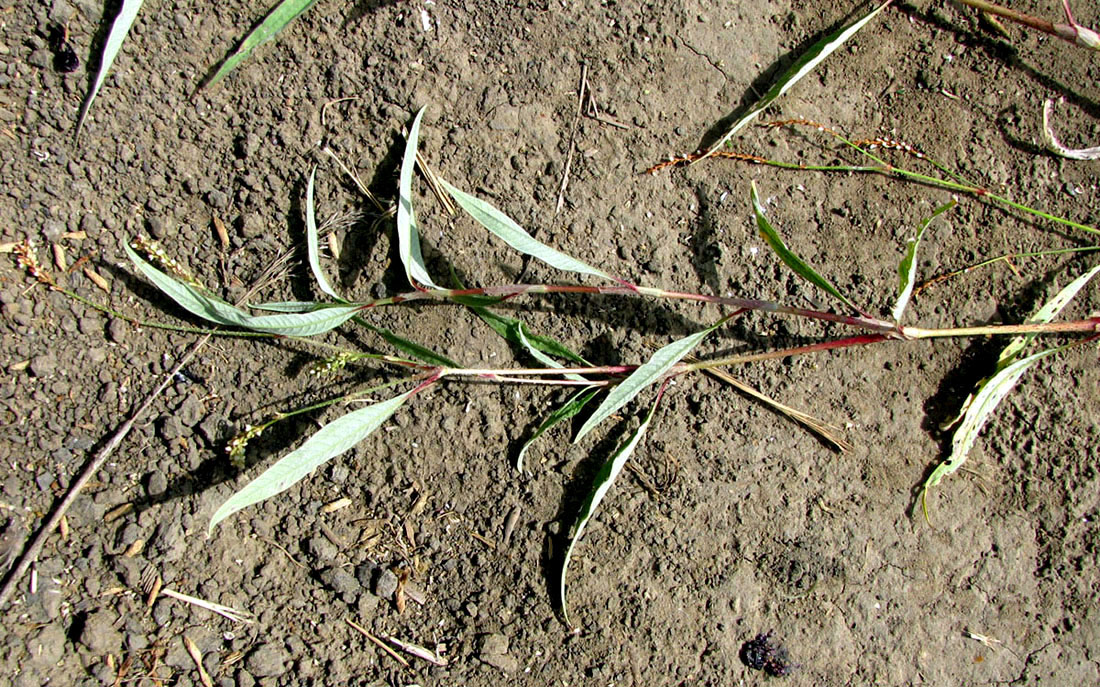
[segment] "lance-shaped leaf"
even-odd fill
[[[513,327],[515,337],[523,348],[533,357],[540,362],[549,367],[560,368],[565,367],[544,353],[540,348],[533,345],[525,331],[525,325],[517,320]],[[589,381],[580,375],[576,374],[567,374],[563,376],[569,380],[582,382]]]
[[[76,125],[76,133],[79,134],[92,104],[101,88],[116,57],[143,3],[143,0],[123,0],[118,14],[113,22],[103,49],[99,67],[95,80],[81,108]]]
[[[492,205],[472,195],[465,193],[441,178],[440,183],[456,202],[480,224],[492,233],[502,239],[513,249],[542,261],[555,268],[567,271],[594,276],[611,281],[619,281],[607,273],[559,251],[537,240],[513,220]]]
[[[273,38],[292,21],[315,4],[318,0],[283,0],[266,16],[258,26],[249,33],[233,52],[222,63],[216,72],[209,80],[209,85],[214,85],[235,68],[257,47]]]
[[[750,195],[756,222],[760,235],[781,260],[797,274],[814,285],[837,298],[855,311],[863,312],[858,308],[837,289],[788,248],[767,218],[759,198],[754,180],[751,184]]]
[[[539,437],[554,426],[577,415],[598,393],[599,389],[587,389],[579,392],[570,397],[563,405],[554,410],[551,414],[547,416],[521,448],[517,456],[516,463],[516,469],[522,473],[525,455],[528,450]]]
[[[1068,284],[1026,321],[1025,324],[1040,324],[1052,321],[1090,280],[1100,272],[1100,265],[1091,269]],[[1013,363],[1028,344],[1035,338],[1036,334],[1027,334],[1013,338],[999,356],[995,374]],[[990,382],[991,378],[987,377],[978,382],[974,391],[970,393],[961,405],[959,412],[951,419],[941,424],[941,429],[946,430],[956,425],[965,417],[981,388]]]
[[[1075,344],[1070,343],[1064,346],[1045,350],[1015,361],[1002,369],[982,383],[963,415],[962,421],[953,436],[950,456],[934,469],[924,483],[922,493],[922,504],[927,490],[937,485],[942,479],[958,470],[966,460],[980,432],[999,404],[1017,384],[1022,375],[1036,363]]]
[[[412,203],[412,181],[416,164],[416,157],[420,124],[424,113],[424,107],[415,116],[408,136],[399,176],[399,196],[396,221],[397,226],[399,255],[411,285],[416,287],[417,283],[437,289],[441,288],[434,283],[429,276],[422,257],[418,227]]]
[[[461,296],[454,298],[455,302],[467,306],[497,334],[511,343],[531,352],[536,359],[543,360],[533,353],[536,351],[566,359],[582,365],[591,365],[588,361],[562,343],[552,338],[540,335],[532,334],[520,320],[502,315],[491,310],[487,307],[500,302],[501,298],[478,296]],[[459,290],[466,288],[456,278]],[[521,326],[523,336],[521,340],[520,333]]]
[[[892,316],[896,322],[900,322],[902,316],[911,298],[914,287],[916,274],[916,256],[918,247],[923,235],[930,224],[935,218],[957,205],[957,201],[953,200],[934,210],[931,216],[923,220],[915,237],[907,241],[907,249],[898,269],[899,277],[898,297],[892,312]]]
[[[652,357],[633,371],[627,378],[612,388],[605,399],[584,424],[574,439],[574,443],[578,442],[597,425],[624,406],[648,386],[658,380],[704,339],[710,333],[727,321],[728,317],[707,328],[673,342],[656,351]]]
[[[1065,286],[1051,299],[1047,302],[1026,321],[1027,324],[1050,323],[1060,313],[1088,282],[1092,280],[1100,271],[1100,265],[1089,270]],[[1027,334],[1013,338],[1001,353],[998,360],[998,370],[1013,362],[1028,344],[1035,338],[1037,334]]]
[[[284,491],[332,458],[346,451],[365,438],[385,422],[419,387],[406,393],[347,414],[327,424],[307,440],[301,447],[280,459],[261,474],[234,494],[218,508],[211,518],[208,532],[227,517],[240,510]]]
[[[890,3],[886,2],[860,19],[825,37],[812,46],[791,65],[761,99],[757,102],[740,118],[725,133],[700,159],[705,159],[724,146],[727,141],[752,121],[773,102],[784,94],[883,10]]]
[[[283,336],[310,336],[331,330],[354,316],[361,310],[361,306],[355,304],[339,305],[320,305],[307,312],[294,311],[271,315],[253,316],[188,284],[180,281],[160,271],[136,254],[128,245],[124,245],[124,250],[141,272],[156,286],[179,305],[196,316],[221,325],[236,327]]]
[[[344,301],[330,285],[321,267],[319,259],[318,230],[315,213],[314,196],[316,165],[312,169],[307,183],[305,212],[306,216],[307,244],[307,252],[309,265],[314,277],[317,281],[320,289],[326,294],[339,301]]]
[[[572,628],[569,616],[566,592],[567,573],[573,551],[580,539],[587,524],[595,513],[602,500],[642,439],[652,420],[659,398],[653,404],[641,424],[615,452],[596,475],[592,488],[582,505],[576,522],[572,529],[563,561],[559,582],[559,600],[566,624]]]

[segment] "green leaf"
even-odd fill
[[[326,294],[338,301],[345,301],[334,290],[329,283],[321,267],[319,260],[318,231],[315,214],[314,195],[315,174],[317,168],[315,164],[312,169],[307,183],[305,211],[306,215],[307,243],[307,250],[309,265],[314,276],[318,283],[320,289]]]
[[[197,316],[220,325],[238,327],[283,336],[308,336],[329,331],[356,315],[362,307],[355,304],[320,305],[311,311],[259,316],[253,316],[221,300],[209,295],[158,270],[135,253],[129,246],[124,244],[124,250],[141,272],[156,286],[180,306]]]
[[[526,326],[521,322],[517,320],[513,327],[514,335],[522,347],[533,357],[538,361],[549,367],[558,368],[563,368],[564,366],[543,352],[538,346],[534,345],[525,332]],[[584,382],[589,381],[580,375],[576,374],[567,374],[563,376],[568,380]],[[559,345],[559,348],[569,351],[563,347]]]
[[[512,344],[521,347],[531,353],[537,360],[546,361],[534,353],[536,351],[566,359],[582,365],[589,365],[589,362],[560,342],[552,338],[530,333],[520,320],[498,314],[481,305],[481,301],[472,301],[467,297],[457,297],[455,301],[468,307],[492,329],[500,336]],[[499,299],[489,299],[489,306],[499,301]],[[521,339],[519,327],[524,327]]]
[[[657,404],[655,401],[641,424],[615,452],[597,474],[591,489],[580,509],[577,520],[571,532],[569,543],[564,556],[559,582],[559,599],[565,621],[568,626],[572,627],[569,617],[566,590],[567,573],[572,554],[583,533],[585,527],[594,514],[599,505],[643,437],[651,422]]]
[[[410,356],[433,365],[454,368],[461,368],[459,364],[447,357],[437,353],[426,347],[404,338],[387,329],[379,327],[363,322],[361,323],[376,333],[398,350]]]
[[[982,429],[999,404],[1016,385],[1024,373],[1037,362],[1076,344],[1072,343],[1064,346],[1045,350],[1011,363],[983,382],[966,409],[961,422],[953,435],[951,454],[929,475],[923,486],[922,493],[937,485],[942,479],[958,470],[966,460],[971,449]]]
[[[99,68],[94,83],[81,108],[76,125],[76,133],[79,135],[91,105],[101,88],[116,57],[143,3],[143,0],[123,0],[118,14],[115,18],[104,46]]]
[[[583,408],[590,401],[599,393],[599,389],[589,389],[579,391],[568,399],[563,405],[556,409],[540,423],[532,435],[524,444],[517,455],[516,466],[517,470],[522,472],[525,455],[528,450],[539,437],[554,426],[577,415]]]
[[[210,79],[207,85],[214,85],[235,68],[257,47],[273,38],[292,21],[315,4],[318,0],[283,0],[267,15],[257,27],[250,32],[238,46],[222,63],[214,75]]]
[[[492,233],[503,240],[512,248],[524,254],[529,255],[561,270],[594,276],[611,281],[617,281],[614,277],[600,270],[544,244],[538,241],[513,220],[490,204],[460,190],[441,178],[440,183],[456,202],[480,224]]]
[[[365,438],[385,422],[418,389],[414,389],[401,395],[347,414],[327,424],[307,440],[301,447],[280,459],[252,481],[238,491],[219,507],[211,518],[208,532],[212,531],[217,524],[237,511],[282,492],[296,483],[332,458],[346,451]]]
[[[412,204],[412,181],[416,164],[416,156],[420,124],[425,108],[421,108],[416,115],[408,135],[405,151],[400,170],[399,181],[399,199],[396,219],[400,257],[410,284],[416,288],[417,283],[436,289],[442,288],[434,283],[429,276],[422,257],[418,227]]]
[[[752,181],[750,194],[757,225],[760,235],[784,263],[800,276],[816,286],[837,298],[854,310],[861,311],[831,284],[788,248],[767,218],[763,207],[759,199],[755,182]]]
[[[715,324],[703,330],[673,342],[660,349],[647,361],[634,370],[628,377],[611,389],[604,401],[588,419],[575,437],[574,443],[578,442],[598,424],[628,403],[645,388],[660,378],[703,340],[707,335],[726,322],[728,318],[724,318]]]
[[[898,297],[892,312],[892,316],[896,322],[900,322],[902,316],[911,298],[915,283],[916,267],[916,253],[920,242],[926,229],[935,218],[957,205],[957,201],[953,200],[934,210],[931,216],[923,220],[918,230],[916,237],[907,241],[907,250],[898,268],[899,278]]]
[[[727,141],[753,120],[765,109],[786,92],[875,17],[890,3],[886,2],[859,20],[825,37],[813,45],[790,66],[762,98],[757,102],[739,119],[731,127],[700,159],[705,159],[724,146]]]

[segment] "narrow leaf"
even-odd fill
[[[207,85],[214,85],[235,68],[257,47],[273,38],[292,21],[315,4],[318,0],[283,0],[267,15],[257,27],[250,32],[238,46],[222,63],[214,75],[210,79]]]
[[[953,435],[951,455],[926,478],[923,488],[925,492],[938,484],[942,479],[958,470],[966,460],[971,449],[982,429],[999,404],[1016,385],[1024,373],[1037,362],[1076,344],[1071,343],[1064,346],[1045,350],[1013,362],[982,383],[966,410],[961,423]]]
[[[789,249],[766,217],[764,209],[759,199],[755,181],[751,182],[751,200],[756,220],[757,226],[761,236],[783,262],[801,277],[840,300],[854,310],[861,311],[829,282]]]
[[[673,342],[655,352],[651,358],[637,368],[624,380],[612,388],[602,403],[583,425],[574,440],[574,444],[578,442],[598,424],[624,406],[648,386],[659,379],[704,339],[710,333],[723,324],[729,318],[724,318],[717,323],[708,328]]]
[[[459,364],[449,358],[415,342],[404,338],[387,329],[361,322],[380,336],[388,343],[398,350],[410,356],[433,365],[455,368],[461,368]]]
[[[935,218],[957,205],[957,201],[953,200],[934,210],[931,216],[923,220],[918,230],[916,237],[907,241],[907,250],[898,268],[899,278],[898,297],[892,312],[892,316],[896,322],[900,322],[902,316],[911,298],[915,283],[916,267],[916,255],[919,244],[927,228]]]
[[[1053,320],[1075,296],[1100,270],[1100,265],[1080,276],[1065,287],[1025,322],[1029,324],[1047,323]],[[1013,363],[1028,344],[1036,337],[1035,333],[1014,337],[999,355],[996,371],[998,372]],[[991,380],[987,377],[981,380],[961,405],[959,412],[951,419],[941,424],[941,429],[947,430],[959,423],[965,416],[981,388]]]
[[[532,344],[525,332],[525,325],[521,322],[517,321],[514,326],[515,337],[517,338],[521,346],[533,357],[540,362],[549,367],[560,368],[565,367]],[[563,376],[568,380],[584,382],[588,380],[577,374],[567,374]]]
[[[529,255],[561,270],[594,276],[611,281],[617,281],[614,277],[577,259],[565,254],[538,241],[512,219],[490,204],[460,190],[441,178],[440,183],[453,199],[481,225],[519,252]]]
[[[318,231],[315,213],[314,196],[316,165],[312,169],[307,183],[305,212],[306,216],[307,244],[307,250],[309,265],[314,277],[317,281],[320,289],[326,294],[339,301],[344,301],[334,290],[329,283],[319,262]]]
[[[411,285],[417,288],[417,283],[437,289],[441,288],[436,285],[429,276],[422,257],[418,227],[412,204],[412,181],[416,164],[416,158],[419,130],[424,108],[420,109],[415,117],[408,136],[399,176],[399,199],[396,219],[400,257]]]
[[[700,159],[705,159],[724,146],[727,141],[753,120],[765,109],[786,92],[875,17],[890,3],[886,2],[859,20],[827,36],[812,46],[790,66],[762,98],[757,102],[739,119],[731,127]]]
[[[76,126],[76,134],[79,135],[87,115],[93,102],[101,88],[116,57],[143,3],[143,0],[123,0],[118,14],[115,18],[105,43],[98,72],[92,87],[81,107]]]
[[[560,342],[549,337],[530,333],[520,320],[502,315],[492,311],[481,305],[471,304],[466,297],[455,298],[455,301],[466,305],[493,330],[500,336],[513,344],[531,352],[536,359],[543,360],[533,353],[537,351],[569,360],[582,365],[589,365],[589,362]],[[522,340],[518,332],[521,326],[524,330]]]
[[[347,414],[327,424],[307,440],[301,447],[280,459],[256,478],[234,494],[220,506],[211,518],[208,532],[212,531],[218,523],[239,510],[282,492],[296,483],[332,458],[346,451],[365,438],[385,422],[417,389]]]
[[[655,402],[650,408],[642,423],[614,453],[597,474],[592,487],[580,509],[577,520],[571,532],[569,543],[564,556],[559,582],[559,599],[566,624],[572,628],[569,618],[566,588],[568,567],[575,547],[579,541],[587,524],[594,514],[599,505],[643,437],[651,422],[657,403]]]
[[[1087,283],[1100,272],[1100,264],[1075,279],[1062,289],[1052,299],[1047,302],[1033,315],[1025,322],[1028,324],[1047,323],[1052,321],[1068,304]],[[998,360],[998,368],[1002,368],[1015,360],[1026,346],[1035,338],[1036,334],[1020,335],[1012,339],[1002,352]]]
[[[135,253],[129,246],[124,244],[124,250],[141,272],[156,286],[179,305],[196,316],[221,325],[237,327],[283,336],[308,336],[329,331],[356,315],[362,307],[354,304],[321,305],[307,312],[296,312],[257,316],[253,316],[188,284],[182,282],[158,270]]]
[[[517,456],[516,469],[522,473],[525,455],[528,450],[541,435],[556,425],[577,415],[598,393],[599,389],[590,389],[580,391],[572,396],[561,406],[556,409],[542,421],[531,436],[522,446]]]

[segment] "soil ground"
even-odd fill
[[[739,379],[841,427],[856,449],[839,454],[794,424],[709,377],[683,377],[666,396],[647,438],[591,523],[571,567],[572,634],[551,602],[565,534],[598,467],[646,408],[640,403],[578,446],[560,426],[531,450],[525,475],[511,467],[518,447],[562,395],[536,387],[454,383],[417,397],[378,433],[277,498],[233,516],[207,537],[208,517],[227,496],[338,412],[280,424],[250,444],[245,471],[230,465],[224,447],[246,424],[378,378],[374,368],[323,379],[306,373],[315,356],[305,347],[217,338],[160,397],[68,514],[66,532],[53,538],[3,614],[0,682],[16,685],[201,685],[182,638],[193,640],[215,685],[710,685],[783,683],[794,685],[1100,684],[1098,372],[1096,347],[1079,348],[1040,365],[1004,403],[963,469],[930,494],[928,525],[913,496],[950,441],[939,427],[994,362],[1001,343],[987,339],[887,344],[736,368]],[[105,26],[100,2],[0,2],[0,164],[7,200],[0,205],[3,243],[32,240],[44,265],[79,294],[145,320],[198,325],[136,275],[120,246],[142,232],[228,298],[234,298],[283,252],[302,248],[304,182],[317,161],[321,218],[339,217],[339,289],[356,299],[405,290],[392,232],[319,149],[333,148],[387,204],[393,200],[402,129],[427,104],[421,151],[441,175],[491,201],[555,247],[639,283],[829,307],[774,257],[755,233],[747,193],[754,179],[787,243],[872,313],[888,317],[903,243],[949,192],[874,176],[826,175],[715,161],[647,176],[648,166],[706,144],[814,39],[864,10],[855,3],[737,2],[321,2],[218,86],[195,94],[195,86],[266,6],[245,1],[146,3],[77,143],[72,128]],[[807,117],[857,137],[900,138],[988,189],[1082,223],[1098,223],[1098,163],[1061,160],[1042,150],[1041,102],[1060,97],[1055,125],[1070,146],[1100,143],[1100,63],[1093,54],[1009,25],[1007,40],[981,30],[970,10],[921,0],[891,8],[768,111],[764,119]],[[10,521],[4,545],[15,552],[92,454],[196,337],[132,325],[41,287],[9,260],[0,267],[3,507]],[[658,345],[715,321],[716,308],[609,298],[533,298],[513,304],[533,330],[559,338],[599,363],[639,363]],[[907,321],[927,327],[1019,321],[1097,260],[1089,254],[1005,262],[935,285],[916,298]],[[1002,253],[1090,245],[1090,236],[962,196],[958,207],[929,229],[919,263],[925,278]],[[442,280],[451,266],[469,285],[569,280],[510,251],[421,191],[420,218],[429,266]],[[377,323],[470,365],[529,364],[466,311],[440,306],[377,311]],[[843,332],[809,322],[752,314],[708,340],[699,355],[783,346]],[[831,161],[840,151],[814,133],[752,128],[734,142],[738,150],[791,161]],[[741,644],[770,629],[798,667],[786,678],[769,678],[740,661]],[[255,623],[236,623],[164,595],[147,609],[142,584],[158,574],[165,588],[253,613]],[[407,669],[345,621],[440,652],[443,668],[412,657]],[[50,20],[66,21],[82,68],[57,74],[46,38]],[[317,297],[298,259],[290,273],[259,296],[267,300]],[[603,120],[576,115],[582,67]],[[418,597],[399,613],[388,593],[403,570]],[[332,342],[383,351],[363,330],[347,326]],[[1071,318],[1097,312],[1100,300],[1091,286],[1069,308]],[[1055,18],[1060,2],[1024,0],[1013,7]],[[1100,5],[1076,2],[1079,22],[1100,26]],[[221,247],[214,220],[227,226],[230,246]],[[53,245],[74,269],[57,269]],[[566,168],[564,207],[554,211]]]

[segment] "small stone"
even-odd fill
[[[520,121],[520,113],[518,108],[507,106],[501,106],[496,109],[488,123],[490,129],[498,131],[514,131],[519,129]]]
[[[108,334],[111,341],[118,344],[123,344],[126,340],[129,328],[126,322],[118,318],[112,318],[108,325]]]
[[[249,239],[259,238],[266,232],[266,225],[262,217],[257,213],[251,213],[247,213],[240,218],[239,223],[239,229],[242,236]]]
[[[166,441],[172,441],[180,437],[183,433],[183,428],[181,420],[175,415],[163,415],[158,422],[159,435]]]
[[[31,359],[29,366],[29,370],[33,376],[40,378],[52,375],[56,369],[56,359],[50,354],[44,354]]]
[[[102,334],[102,324],[100,319],[95,317],[84,317],[79,320],[78,325],[79,331],[83,334],[87,336]]]
[[[491,633],[481,635],[478,640],[479,650],[479,655],[494,654],[506,654],[509,650],[509,638],[505,635],[498,633]]]
[[[394,594],[398,585],[398,578],[391,570],[381,569],[373,581],[372,592],[374,595],[384,599],[390,599]]]
[[[44,222],[42,230],[44,237],[52,243],[60,240],[62,235],[68,230],[65,223],[55,220],[49,220]]]
[[[313,558],[320,561],[326,561],[333,560],[336,556],[338,552],[336,547],[326,538],[322,536],[313,536],[307,543],[307,549]]]
[[[229,197],[223,192],[219,190],[211,190],[207,195],[207,202],[212,206],[218,209],[225,209],[229,204]]]
[[[319,577],[323,583],[338,594],[352,596],[360,592],[361,588],[360,582],[349,572],[343,568],[331,567],[320,572]]]
[[[115,618],[113,613],[106,610],[101,610],[90,614],[86,617],[80,634],[79,641],[96,655],[115,654],[121,649],[123,637],[121,633],[113,627]]]
[[[67,639],[63,630],[55,624],[49,624],[44,627],[27,642],[27,648],[33,662],[43,665],[52,665],[57,663],[65,653],[67,643]]]
[[[182,424],[187,427],[194,427],[202,418],[202,404],[197,397],[193,395],[189,395],[180,405],[177,410],[177,416]]]
[[[278,676],[284,674],[287,670],[290,657],[284,647],[271,643],[263,643],[250,653],[246,659],[245,664],[246,669],[252,676],[261,678]]]
[[[518,659],[508,654],[509,648],[509,640],[507,636],[499,633],[482,634],[478,639],[479,649],[478,659],[507,673],[515,672],[519,667]]]
[[[168,223],[160,216],[148,217],[146,222],[149,233],[156,239],[164,239],[168,233]]]
[[[33,52],[28,59],[28,63],[35,67],[44,68],[48,66],[50,62],[50,53],[44,49],[40,49]]]
[[[147,487],[147,493],[149,497],[154,498],[158,497],[166,493],[168,487],[167,478],[163,472],[159,470],[155,470],[148,476]]]

